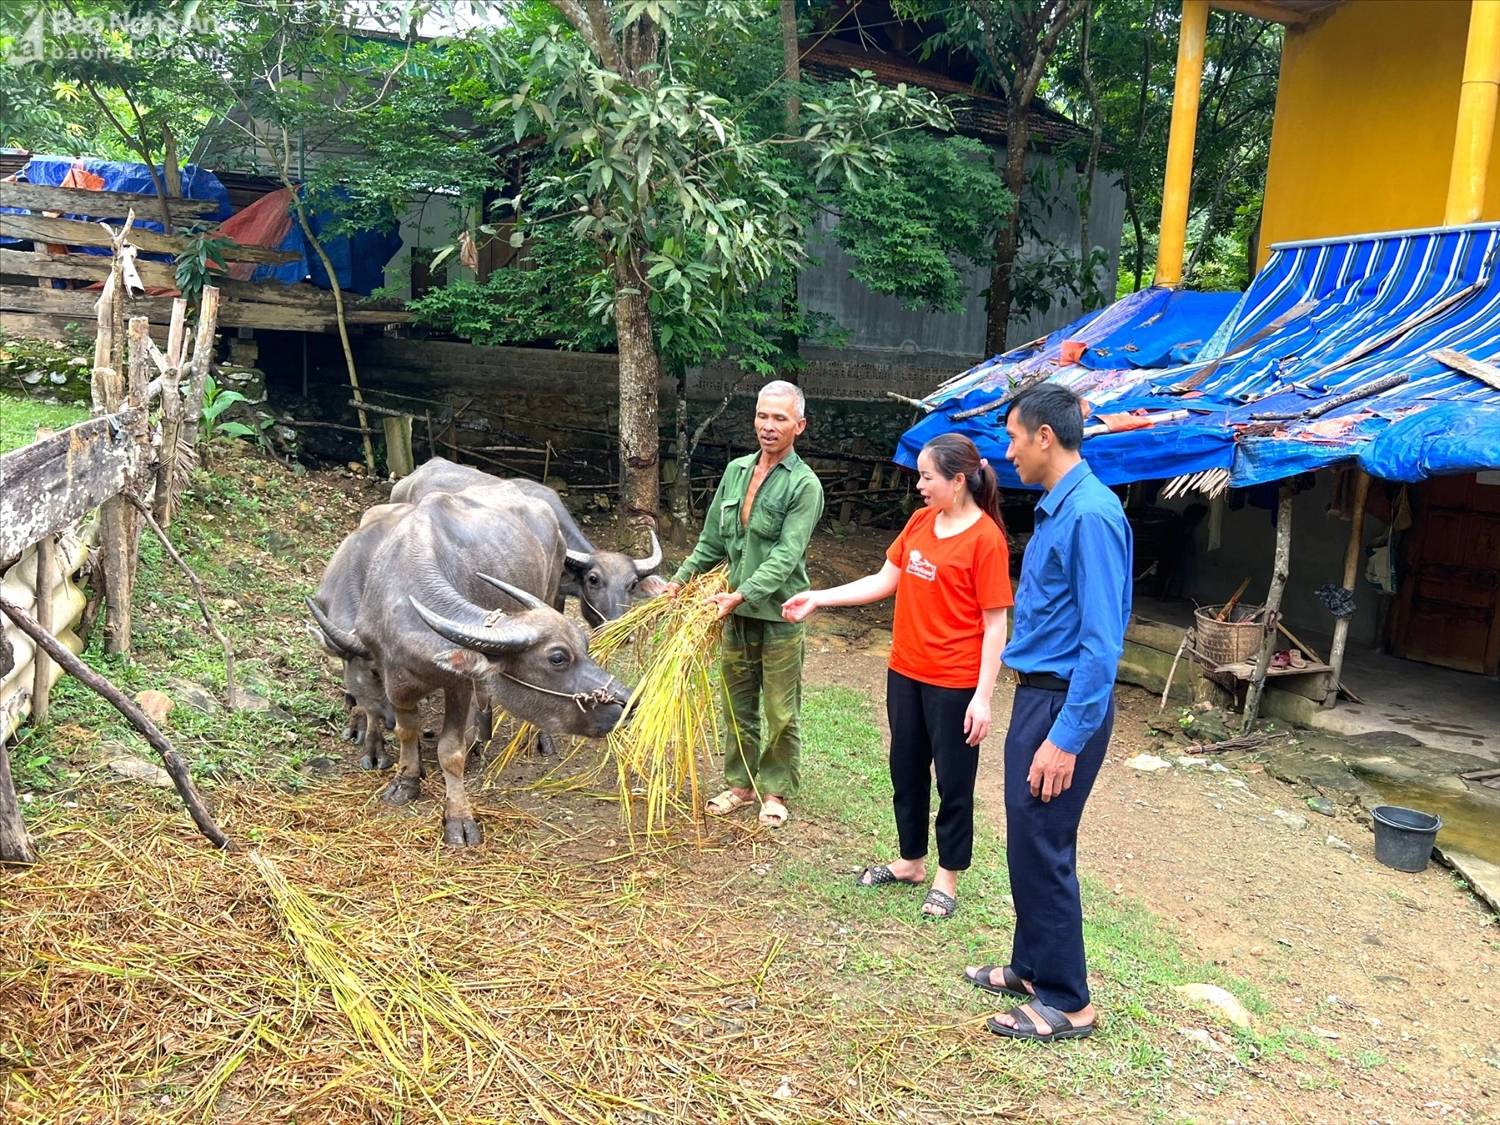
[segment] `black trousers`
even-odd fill
[[[1028,776],[1035,753],[1047,737],[1066,700],[1066,692],[1018,686],[1005,745],[1005,790],[1008,868],[1016,915],[1011,966],[1022,979],[1032,982],[1039,1000],[1064,1012],[1080,1011],[1089,1001],[1079,884],[1076,871],[1077,832],[1085,804],[1104,759],[1114,720],[1114,702],[1111,698],[1103,724],[1077,755],[1071,788],[1046,803],[1031,794]]]
[[[926,684],[888,669],[887,708],[891,740],[889,764],[893,790],[893,805],[901,857],[911,861],[927,856],[932,775],[935,771],[940,805],[935,826],[940,866],[953,871],[966,870],[972,863],[975,783],[979,759],[979,747],[966,745],[963,727],[965,714],[975,688],[949,688]]]

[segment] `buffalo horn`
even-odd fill
[[[500,617],[496,624],[470,626],[435,613],[410,595],[408,600],[430,628],[445,638],[463,647],[489,655],[501,655],[514,650],[528,647],[536,643],[540,635],[537,630],[515,619]]]
[[[633,560],[636,572],[640,576],[645,576],[651,573],[660,565],[663,556],[660,544],[655,532],[651,531],[652,552],[648,558]]]
[[[314,599],[307,597],[306,602],[319,627],[334,647],[342,651],[349,657],[368,659],[372,658],[370,653],[354,634],[335,625],[325,614]]]
[[[569,563],[574,567],[581,570],[585,570],[593,564],[593,556],[587,552],[583,552],[571,549],[566,549],[566,557]]]
[[[494,577],[480,572],[476,572],[478,577],[499,589],[528,609],[547,608],[546,604],[532,594]]]

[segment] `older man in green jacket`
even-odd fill
[[[728,592],[714,596],[725,622],[721,656],[725,790],[706,804],[709,815],[725,815],[760,797],[760,824],[777,829],[788,819],[786,800],[799,790],[801,677],[805,647],[805,625],[783,621],[780,607],[785,600],[808,589],[806,555],[812,532],[823,511],[823,491],[817,476],[796,454],[793,443],[806,427],[804,395],[794,384],[777,380],[762,387],[756,404],[756,427],[760,452],[731,461],[716,491],[697,546],[673,577],[667,592],[675,596],[680,584],[728,559]]]

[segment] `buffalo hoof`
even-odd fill
[[[553,740],[550,735],[544,732],[538,732],[536,745],[537,753],[543,756],[553,756],[556,752],[556,748]]]
[[[341,735],[342,740],[354,744],[360,744],[363,740],[362,732],[358,731],[353,726],[345,728]]]
[[[482,831],[475,820],[467,817],[462,818],[450,817],[444,821],[444,840],[447,845],[457,847],[477,846],[483,842]]]
[[[360,767],[364,770],[382,770],[391,768],[395,763],[395,757],[383,751],[376,755],[366,754],[360,758]]]
[[[392,806],[401,806],[419,797],[421,787],[420,779],[411,777],[397,776],[391,780],[381,797],[382,801]]]

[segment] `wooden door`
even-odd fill
[[[1436,478],[1413,487],[1411,494],[1414,524],[1405,537],[1404,564],[1399,573],[1396,610],[1392,624],[1392,650],[1400,657],[1493,676],[1500,665],[1500,483],[1483,483],[1472,475]],[[1490,474],[1482,474],[1486,481],[1496,479]]]

